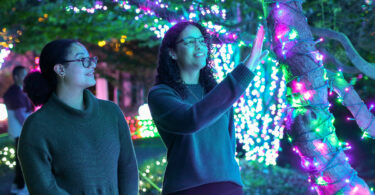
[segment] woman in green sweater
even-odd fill
[[[87,88],[96,84],[94,75],[97,61],[97,57],[90,57],[85,47],[76,40],[64,40],[51,41],[43,48],[40,58],[40,66],[41,72],[34,72],[26,77],[24,89],[35,105],[43,105],[40,109],[28,117],[24,124],[20,138],[18,153],[27,186],[31,195],[52,195],[111,194],[134,195],[138,194],[138,172],[135,154],[128,126],[120,109],[114,103],[97,99]]]
[[[163,184],[163,194],[184,195],[197,195],[201,194],[210,195],[216,195],[220,194],[227,195],[233,194],[238,195],[243,194],[241,178],[239,168],[235,158],[235,135],[232,105],[244,92],[253,78],[253,72],[263,57],[267,55],[268,51],[262,52],[262,45],[264,34],[262,26],[258,32],[251,56],[244,63],[239,65],[219,84],[214,81],[210,56],[211,47],[206,29],[194,22],[181,22],[170,28],[165,35],[159,50],[159,58],[157,71],[156,84],[149,92],[148,102],[152,116],[163,141],[167,148],[167,163]]]

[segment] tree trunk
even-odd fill
[[[280,61],[288,65],[289,70],[293,76],[293,81],[288,84],[293,90],[293,98],[290,108],[293,117],[289,119],[291,123],[291,128],[288,133],[294,138],[293,142],[294,148],[301,158],[301,165],[309,172],[311,185],[320,194],[334,194],[338,193],[349,194],[371,194],[367,185],[362,179],[358,177],[356,172],[350,165],[337,138],[333,124],[334,117],[329,110],[329,104],[327,96],[328,92],[328,81],[325,77],[325,70],[323,66],[321,56],[315,46],[312,34],[305,17],[302,12],[302,5],[301,1],[279,0],[269,5],[270,13],[268,20],[272,43],[272,48]]]

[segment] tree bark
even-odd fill
[[[352,113],[353,117],[360,128],[366,130],[371,137],[375,137],[375,121],[374,116],[369,110],[352,86],[345,80],[341,74],[333,73],[328,71],[328,76],[332,84],[334,90],[342,99],[344,104],[348,109]]]
[[[288,65],[289,70],[296,79],[289,85],[300,84],[306,87],[303,91],[294,92],[293,96],[310,94],[312,97],[302,96],[303,100],[299,103],[294,102],[290,108],[293,115],[291,124],[291,128],[288,133],[294,138],[293,145],[296,152],[301,157],[302,165],[310,175],[310,181],[319,194],[334,194],[338,193],[349,194],[370,194],[370,190],[365,182],[357,176],[356,172],[350,165],[345,154],[341,148],[337,138],[333,124],[334,117],[329,110],[329,104],[327,96],[328,92],[328,80],[325,79],[325,70],[316,48],[312,33],[302,12],[302,5],[301,1],[279,0],[269,5],[270,11],[268,19],[269,29],[271,33],[272,48],[280,61]],[[297,36],[291,36],[291,32],[297,32]]]

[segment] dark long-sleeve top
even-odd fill
[[[167,148],[167,164],[163,184],[163,194],[166,194],[191,188],[210,183],[221,182],[233,182],[241,186],[242,184],[239,167],[235,159],[235,137],[232,107],[233,103],[241,96],[248,86],[254,75],[248,68],[243,65],[239,65],[219,84],[208,93],[204,94],[203,86],[198,85],[185,85],[188,89],[187,98],[183,99],[174,89],[164,84],[160,84],[153,87],[149,92],[148,102],[153,119],[164,143]]]
[[[25,122],[20,138],[18,152],[20,162],[28,189],[31,195],[71,195],[92,194],[115,195],[119,194],[126,195],[133,195],[138,194],[138,172],[136,159],[129,128],[121,111],[114,103],[98,99],[85,89],[84,96],[85,109],[81,111],[66,105],[53,94],[46,104],[39,110],[28,117]]]

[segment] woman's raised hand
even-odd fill
[[[269,52],[270,51],[266,50],[262,52],[263,41],[265,33],[264,31],[264,27],[261,25],[258,29],[255,40],[254,41],[252,50],[248,57],[245,59],[244,64],[253,72],[254,72],[256,68],[263,58],[267,56]]]

